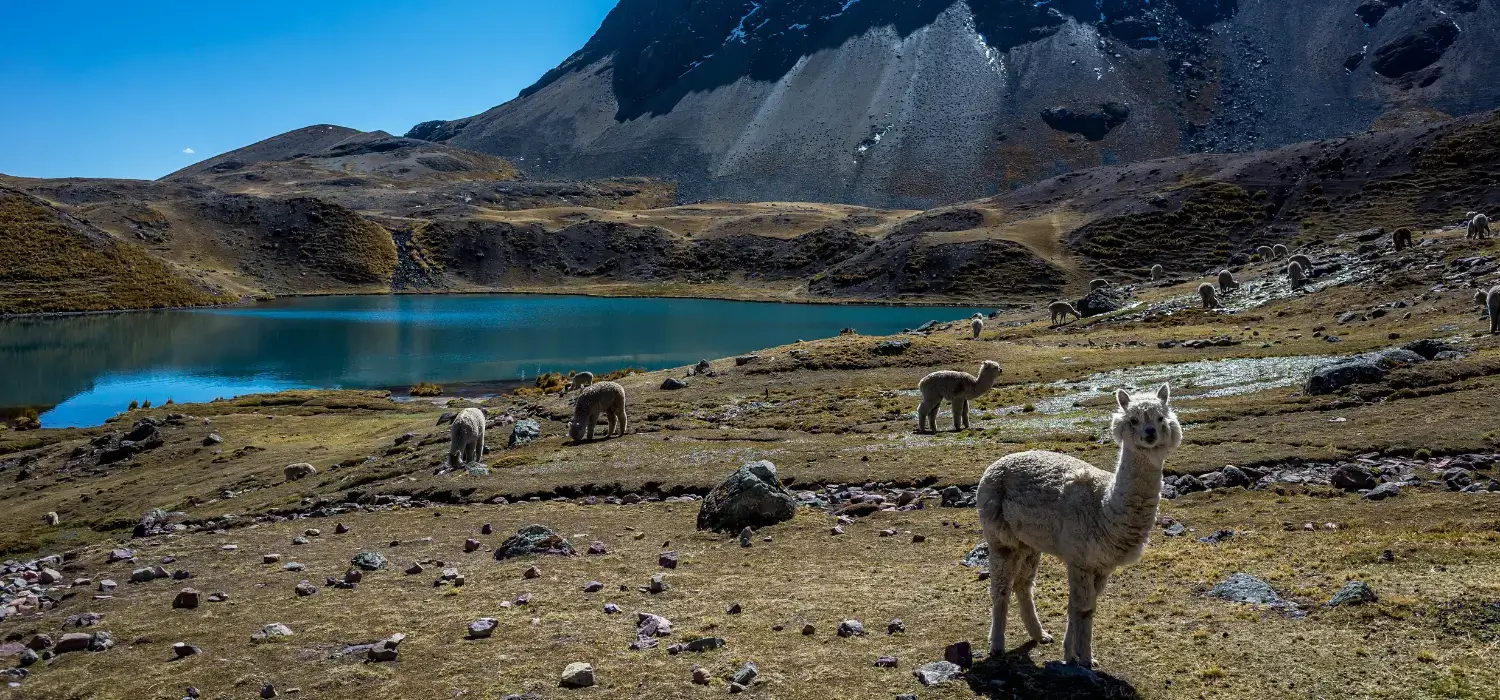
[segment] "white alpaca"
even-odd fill
[[[596,379],[593,373],[585,371],[573,375],[568,386],[563,393],[584,388],[592,385]]]
[[[980,318],[975,318],[971,321],[972,337],[973,339],[978,340],[984,328],[984,321]]]
[[[1166,275],[1164,267],[1160,264],[1156,264],[1150,269],[1151,281],[1158,281],[1164,279]]]
[[[1488,307],[1488,293],[1484,290],[1480,290],[1475,293],[1474,298],[1476,304],[1487,311]]]
[[[1299,262],[1293,261],[1288,264],[1287,269],[1287,273],[1292,289],[1299,289],[1306,285],[1308,280],[1305,272]]]
[[[313,465],[306,463],[295,463],[284,468],[284,473],[285,479],[289,482],[316,475],[318,471]]]
[[[1310,276],[1313,271],[1313,264],[1309,257],[1303,254],[1292,255],[1289,261],[1298,263],[1302,268],[1304,273]]]
[[[462,410],[453,420],[450,429],[450,448],[448,462],[449,466],[454,467],[479,462],[482,457],[486,426],[486,416],[480,409],[471,407]]]
[[[943,400],[949,400],[953,412],[955,432],[969,427],[968,401],[977,398],[990,390],[1002,371],[1000,364],[993,361],[984,361],[978,377],[965,372],[949,370],[930,373],[919,382],[918,388],[922,396],[918,410],[919,418],[919,432],[925,431],[930,424],[932,432],[937,433],[937,415]]]
[[[1081,319],[1081,315],[1074,306],[1067,302],[1060,301],[1052,303],[1049,307],[1052,325],[1056,326],[1065,321],[1070,313],[1076,319]]]
[[[1202,283],[1198,289],[1198,292],[1202,300],[1203,308],[1208,309],[1216,308],[1220,305],[1213,285],[1209,283]]]
[[[1289,253],[1288,247],[1282,244],[1277,244],[1272,246],[1273,256],[1274,259],[1280,259],[1287,256]]]
[[[1235,281],[1231,272],[1227,270],[1221,270],[1218,274],[1219,291],[1221,295],[1239,289],[1240,285]]]
[[[575,444],[587,439],[592,441],[599,414],[606,414],[608,426],[606,437],[613,435],[618,427],[619,435],[624,436],[627,430],[626,397],[623,388],[615,382],[602,382],[588,387],[582,391],[576,401],[574,413],[569,425],[569,436]]]
[[[1275,256],[1271,246],[1262,245],[1257,248],[1256,251],[1262,261],[1269,261]]]
[[[1484,214],[1476,212],[1468,222],[1468,228],[1467,239],[1483,240],[1488,238],[1491,231],[1490,222],[1489,218]]]
[[[1169,404],[1170,388],[1163,384],[1156,393],[1133,396],[1120,389],[1116,394],[1119,410],[1114,414],[1111,429],[1120,451],[1114,473],[1106,472],[1076,458],[1053,452],[1028,452],[1009,455],[987,467],[977,492],[978,515],[989,550],[992,611],[990,646],[992,655],[1004,654],[1009,599],[1014,591],[1021,618],[1033,641],[1050,644],[1052,637],[1042,629],[1033,598],[1035,579],[1042,552],[1057,556],[1067,565],[1069,585],[1068,618],[1063,651],[1066,663],[1092,666],[1093,616],[1110,574],[1121,566],[1139,561],[1156,521],[1165,458],[1182,444],[1181,427]]]
[[[1090,282],[1090,293],[1110,286],[1110,281],[1103,279],[1095,279]]]
[[[1490,288],[1486,296],[1486,309],[1490,322],[1490,334],[1500,334],[1500,286]]]

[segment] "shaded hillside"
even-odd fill
[[[76,219],[27,194],[7,188],[0,188],[0,314],[70,311],[89,311],[205,305],[233,300],[206,286],[189,280],[166,263],[131,244],[120,242],[85,222]]]
[[[420,123],[406,135],[514,159],[525,158],[537,177],[570,179],[641,175],[673,180],[687,199],[800,200],[924,208],[989,195],[1072,170],[1194,152],[1243,152],[1359,132],[1396,114],[1477,112],[1500,106],[1500,68],[1488,39],[1500,31],[1500,5],[1474,0],[833,0],[706,0],[688,3],[623,0],[586,45],[513,101],[464,120]]]

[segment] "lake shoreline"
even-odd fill
[[[1024,308],[1027,304],[1011,303],[977,304],[956,298],[942,298],[924,301],[841,298],[823,300],[808,298],[791,299],[772,295],[737,296],[725,294],[675,294],[665,290],[640,289],[641,293],[631,293],[628,285],[617,285],[626,289],[621,293],[584,289],[537,289],[520,287],[488,289],[436,290],[393,290],[386,292],[333,291],[325,292],[291,293],[246,298],[230,303],[181,306],[79,311],[56,311],[14,314],[0,314],[0,322],[11,320],[121,314],[157,311],[182,311],[214,309],[249,308],[283,299],[350,297],[525,295],[572,296],[612,299],[686,299],[815,306],[854,307],[868,306],[914,308],[968,307],[990,309],[1007,309]]]

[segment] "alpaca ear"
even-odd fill
[[[1118,404],[1121,409],[1127,409],[1131,400],[1130,394],[1123,389],[1117,389],[1116,396]]]
[[[1169,404],[1170,396],[1170,390],[1168,382],[1160,386],[1156,394],[1164,405]]]

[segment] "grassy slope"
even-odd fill
[[[200,305],[231,301],[189,283],[165,263],[132,244],[120,242],[26,194],[0,188],[0,314],[64,311],[94,311]]]
[[[1181,308],[1144,318],[1099,319],[1048,330],[1031,310],[993,320],[982,342],[965,341],[966,328],[938,332],[895,358],[873,354],[877,339],[851,335],[766,350],[762,362],[737,368],[726,360],[679,392],[659,391],[665,372],[627,377],[633,434],[575,448],[559,438],[569,409],[560,396],[495,398],[486,407],[541,417],[545,437],[534,445],[506,451],[507,429],[489,432],[491,478],[431,474],[446,454],[446,429],[433,426],[441,407],[355,392],[298,392],[173,408],[194,418],[164,429],[167,445],[138,459],[93,473],[62,468],[69,451],[105,429],[0,433],[0,459],[28,458],[37,476],[17,483],[13,466],[0,475],[0,545],[12,556],[32,550],[79,552],[68,575],[124,579],[130,566],[102,563],[110,542],[151,506],[183,509],[196,518],[256,514],[356,492],[463,499],[468,505],[342,517],[355,531],[338,537],[327,519],[137,541],[146,562],[171,553],[197,575],[196,589],[230,592],[232,603],[172,612],[170,582],[123,587],[115,600],[94,602],[81,593],[41,619],[0,622],[0,633],[52,632],[65,614],[98,610],[121,646],[36,667],[18,697],[172,697],[190,683],[215,696],[247,696],[268,680],[312,697],[494,697],[527,690],[551,698],[560,667],[575,659],[596,663],[603,685],[589,697],[694,697],[725,692],[688,683],[693,662],[722,675],[747,658],[759,662],[767,680],[753,698],[974,697],[964,684],[921,691],[908,672],[956,640],[984,640],[987,587],[955,562],[979,537],[973,511],[942,509],[874,515],[832,538],[827,517],[807,511],[750,548],[691,530],[696,505],[595,506],[546,500],[561,493],[706,489],[744,460],[769,457],[795,483],[881,481],[972,484],[989,460],[1020,448],[1056,448],[1107,466],[1112,449],[1097,442],[1108,406],[1093,400],[1050,417],[1014,412],[976,416],[973,431],[914,436],[910,387],[930,369],[1003,360],[1003,384],[974,407],[1016,409],[1060,393],[1050,383],[1159,362],[1352,353],[1420,337],[1457,337],[1476,346],[1468,358],[1401,370],[1385,385],[1354,394],[1309,398],[1286,386],[1235,398],[1178,398],[1187,440],[1168,468],[1193,472],[1300,457],[1332,460],[1369,451],[1456,453],[1500,448],[1500,344],[1484,335],[1465,289],[1435,293],[1427,276],[1384,274],[1230,315]],[[1374,504],[1320,487],[1285,493],[1231,491],[1189,495],[1162,508],[1203,535],[1224,527],[1242,533],[1222,546],[1156,537],[1143,562],[1117,575],[1101,606],[1096,647],[1103,668],[1149,698],[1496,697],[1499,623],[1483,606],[1500,604],[1500,522],[1494,496],[1407,489],[1399,499]],[[496,563],[487,553],[506,533],[528,522],[546,522],[581,545],[600,538],[613,550],[607,557],[536,561],[544,577],[527,583],[519,574],[531,561]],[[1310,610],[1301,620],[1204,599],[1200,592],[1236,570],[1264,577]],[[636,609],[667,615],[677,624],[678,639],[722,635],[730,647],[701,656],[626,651]],[[359,589],[296,599],[290,587],[341,573],[350,556],[365,547],[383,551],[396,568],[369,576]],[[367,665],[328,658],[341,644],[369,641],[396,632],[411,634],[396,665]],[[1060,567],[1049,558],[1039,581],[1044,622],[1060,635],[1066,592]],[[684,556],[670,592],[656,598],[617,586],[645,583],[663,546]],[[1374,607],[1328,610],[1318,607],[1347,580],[1367,580],[1384,598]],[[430,586],[438,568],[410,578],[398,572],[415,559],[459,565],[470,582],[460,593]],[[1417,252],[1439,262],[1497,251],[1448,231]],[[1245,343],[1227,348],[1157,350],[1158,341],[1234,335]],[[248,635],[269,622],[285,622],[299,634],[286,642],[252,647]],[[484,615],[502,620],[494,640],[464,642],[463,624]],[[1141,291],[1146,304],[1168,304],[1191,293],[1196,280]],[[1405,311],[1339,325],[1339,314],[1405,300]],[[874,634],[852,641],[832,636],[838,619],[861,618]],[[315,463],[320,475],[285,484],[280,469],[298,460]],[[497,526],[479,553],[461,554],[461,543],[487,521]],[[205,655],[170,664],[168,644],[181,640],[201,645]],[[258,562],[272,551],[310,567],[297,575]],[[477,504],[493,493],[545,499],[504,508]],[[1282,522],[1337,523],[1337,531],[1283,531]],[[1270,265],[1242,270],[1247,285],[1278,277]],[[926,543],[875,535],[886,527],[926,535]],[[529,610],[498,607],[523,591],[535,597]],[[289,544],[307,526],[324,531],[307,547]],[[906,636],[881,634],[891,616],[906,620]],[[901,657],[895,672],[871,665],[884,653]],[[1319,325],[1339,333],[1336,346],[1312,335]],[[39,526],[46,511],[61,513],[61,527]],[[588,579],[605,582],[605,594],[581,593]],[[626,617],[602,616],[605,601],[623,606]],[[1037,663],[1058,658],[1053,645],[1033,652]],[[209,430],[226,438],[220,447],[201,446]],[[742,617],[722,614],[729,601],[745,605]],[[408,431],[419,438],[397,448],[392,440]],[[797,632],[807,622],[819,629],[810,639]]]

